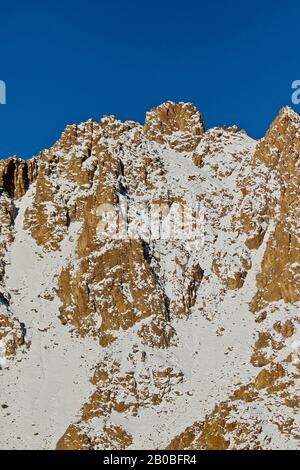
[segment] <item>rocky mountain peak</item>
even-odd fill
[[[280,121],[286,120],[290,120],[292,122],[297,125],[300,125],[300,118],[299,114],[294,111],[291,107],[287,106],[281,108],[276,119]]]
[[[155,141],[161,144],[165,143],[171,147],[183,150],[194,150],[200,141],[200,137],[205,131],[202,115],[192,103],[175,103],[171,101],[167,101],[146,113],[144,128],[145,134],[149,140]]]
[[[285,165],[295,159],[298,160],[300,149],[300,116],[289,107],[282,108],[277,116],[270,126],[265,136],[258,145],[257,154],[258,158],[269,167],[275,167],[280,164],[283,171]]]

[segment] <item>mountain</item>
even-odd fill
[[[0,161],[0,385],[0,448],[8,449],[299,449],[299,400],[300,351],[299,324],[300,282],[300,117],[289,108],[282,108],[263,139],[257,142],[235,126],[206,130],[201,113],[191,104],[168,101],[146,113],[144,126],[132,121],[121,122],[112,116],[67,127],[54,146],[26,162],[14,157]]]

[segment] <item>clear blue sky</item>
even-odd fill
[[[291,103],[291,82],[300,78],[299,42],[300,28],[300,0],[186,0],[182,2],[174,0],[152,0],[145,2],[134,0],[12,0],[11,2],[0,0],[0,80],[5,80],[7,87],[7,105],[0,105],[0,158],[14,154],[26,158],[51,145],[59,136],[66,124],[85,120],[91,117],[97,121],[102,114],[114,114],[122,120],[131,119],[143,122],[146,110],[168,99],[176,101],[192,101],[202,111],[207,127],[236,123],[254,137],[261,137],[281,106]],[[300,105],[295,109],[300,112]]]

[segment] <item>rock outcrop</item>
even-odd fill
[[[202,115],[191,103],[184,103],[174,104],[170,100],[157,107],[147,113],[144,126],[144,132],[147,138],[160,144],[166,144],[180,152],[195,150],[200,141],[201,137],[205,131]]]
[[[287,303],[295,303],[300,300],[299,225],[300,195],[299,191],[300,179],[299,167],[300,163],[300,117],[289,108],[283,108],[272,124],[264,139],[259,143],[252,162],[251,177],[246,178],[244,190],[246,196],[242,213],[242,222],[247,235],[246,245],[252,249],[256,249],[262,242],[268,229],[270,230],[260,272],[257,277],[257,292],[252,301],[251,307],[252,311],[259,311],[271,302],[283,299]]]

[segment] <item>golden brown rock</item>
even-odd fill
[[[182,152],[187,151],[192,151],[196,148],[200,141],[200,137],[205,131],[202,116],[191,103],[181,103],[175,104],[169,100],[156,108],[154,108],[146,114],[146,118],[144,126],[144,132],[148,139],[158,142],[160,144],[167,143],[170,147]]]

